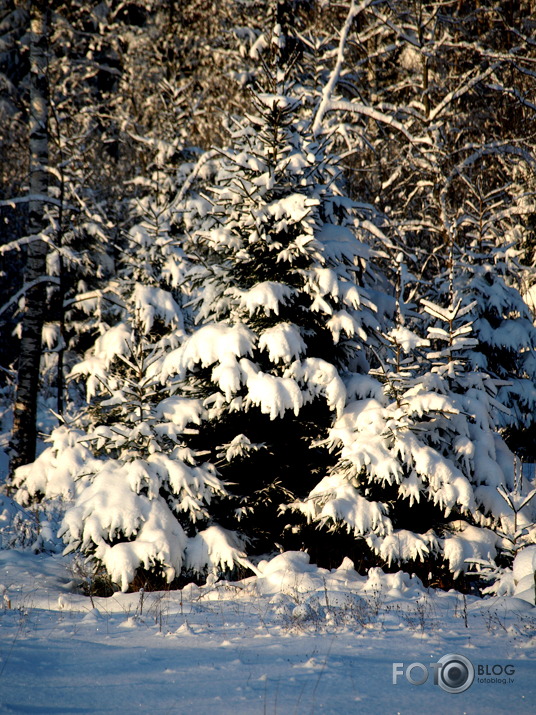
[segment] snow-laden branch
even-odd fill
[[[536,111],[536,104],[535,104],[522,95],[520,91],[515,88],[508,88],[501,84],[497,83],[487,84],[487,87],[492,90],[500,92],[504,94],[508,94],[514,97],[523,105],[535,111]]]
[[[525,54],[520,54],[528,49],[523,44],[508,48],[508,52],[502,52],[496,49],[492,49],[483,45],[477,41],[475,42],[462,41],[458,40],[454,41],[452,37],[445,37],[442,41],[442,47],[448,51],[453,52],[457,50],[466,50],[472,53],[476,52],[484,59],[490,61],[494,60],[509,63],[514,62],[514,66],[517,66],[516,62],[520,61],[532,64],[536,64],[536,59]],[[518,67],[522,72],[524,68]]]
[[[433,121],[444,109],[447,106],[457,99],[465,94],[477,84],[491,75],[501,66],[502,62],[497,62],[482,72],[471,78],[467,81],[463,81],[457,89],[448,93],[443,99],[434,109],[430,111],[429,121]],[[467,73],[464,78],[466,78],[471,73]]]
[[[182,185],[180,190],[172,201],[171,206],[172,208],[177,206],[183,199],[185,195],[189,190],[204,165],[221,154],[220,150],[214,149],[206,152],[200,157],[192,171]]]
[[[533,167],[536,165],[536,159],[527,151],[517,146],[509,144],[490,144],[482,147],[467,157],[454,168],[446,179],[440,193],[440,201],[442,221],[450,236],[454,236],[458,226],[456,222],[450,220],[448,216],[447,195],[451,185],[455,178],[463,174],[464,169],[468,168],[485,156],[492,155],[506,155],[510,154],[519,157]]]
[[[497,143],[485,145],[479,148],[467,157],[454,168],[446,179],[443,191],[447,190],[452,181],[466,169],[474,164],[485,156],[494,155],[513,155],[519,157],[532,167],[536,167],[536,159],[526,150],[520,147],[510,144]]]
[[[50,243],[47,237],[41,233],[24,236],[1,246],[0,247],[0,256],[10,251],[15,250],[20,250],[23,246],[28,244],[34,241],[42,240],[46,243]]]
[[[417,138],[413,137],[403,124],[402,124],[393,117],[373,108],[357,102],[345,100],[328,100],[326,107],[326,111],[346,111],[351,113],[363,115],[375,120],[383,123],[402,133],[411,144],[432,144],[432,140],[427,137],[421,137]]]
[[[373,7],[371,10],[372,14],[395,33],[400,40],[407,43],[420,50],[422,50],[422,44],[414,33],[408,32],[402,27],[400,27],[388,18],[384,13],[380,12],[377,8]],[[440,8],[436,7],[430,16],[428,22],[434,20]]]
[[[88,300],[104,300],[121,308],[125,308],[125,304],[118,296],[99,290],[94,290],[76,296],[64,302],[63,307],[67,308],[75,304]]]
[[[58,207],[65,206],[64,202],[49,196],[46,194],[33,193],[20,197],[16,197],[4,200],[0,200],[0,207],[6,206],[9,207],[14,208],[16,204],[35,202],[47,203]],[[74,208],[73,206],[68,208]]]
[[[315,136],[320,132],[322,121],[329,107],[332,93],[339,80],[341,68],[344,60],[344,52],[349,32],[354,18],[371,4],[373,0],[363,0],[357,7],[354,0],[352,0],[346,21],[341,31],[337,54],[336,62],[330,77],[323,90],[321,100],[318,107],[312,127],[312,131]]]
[[[48,276],[42,276],[26,284],[14,295],[0,308],[0,316],[12,305],[18,301],[21,296],[34,287],[39,284],[44,282],[53,284],[60,285],[60,280],[58,277]]]

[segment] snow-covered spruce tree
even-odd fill
[[[462,307],[473,306],[465,318],[473,324],[473,333],[477,343],[466,356],[472,368],[481,370],[501,381],[497,395],[498,402],[508,409],[495,412],[494,419],[498,426],[505,429],[508,443],[522,457],[534,457],[531,434],[536,406],[536,331],[533,314],[521,294],[531,280],[531,270],[521,264],[526,219],[535,208],[529,192],[524,192],[508,178],[503,166],[514,162],[526,185],[526,175],[532,159],[516,147],[500,147],[495,150],[478,150],[453,171],[443,196],[444,214],[454,213],[451,195],[463,196],[463,204],[458,197],[454,205],[461,203],[456,217],[448,218],[449,244],[443,259],[445,270],[436,277],[429,295],[438,302],[444,302],[451,290],[454,302],[461,301]],[[495,165],[495,181],[484,189],[484,180],[493,172],[480,166],[487,163]]]
[[[184,337],[184,321],[175,286],[180,279],[184,255],[170,238],[170,204],[156,200],[143,203],[144,218],[129,231],[130,250],[124,253],[117,276],[103,292],[117,307],[116,323],[106,328],[84,360],[73,368],[72,378],[85,378],[90,411],[79,419],[84,429],[63,426],[52,433],[49,446],[34,463],[18,469],[14,478],[19,503],[43,502],[39,509],[45,513],[53,503],[65,512],[60,529],[68,551],[80,551],[96,568],[124,590],[133,585],[170,583],[186,573],[193,577],[233,568],[236,564],[247,565],[240,538],[217,525],[210,517],[210,503],[215,495],[223,497],[226,491],[212,464],[205,462],[203,454],[185,444],[206,411],[199,399],[172,395],[159,383],[160,368],[166,351],[177,346]]]
[[[330,461],[329,453],[315,445],[342,411],[355,385],[354,376],[366,373],[369,367],[368,344],[395,304],[382,292],[385,287],[370,262],[374,254],[363,235],[357,239],[355,225],[371,217],[372,207],[350,201],[340,191],[337,165],[311,133],[309,121],[299,119],[300,102],[286,95],[284,71],[268,77],[271,91],[254,94],[255,116],[248,117],[233,135],[233,148],[222,153],[222,162],[212,185],[203,192],[202,222],[192,229],[185,250],[193,264],[189,279],[198,293],[192,307],[199,327],[163,362],[162,379],[179,395],[199,398],[208,412],[192,445],[209,450],[234,502],[231,510],[227,499],[212,511],[225,526],[238,529],[252,540],[252,549],[261,553],[278,545],[284,548],[309,547],[315,552],[311,537],[300,532],[304,521],[300,515],[280,508],[306,495]]]
[[[477,343],[465,318],[474,306],[462,306],[461,301],[447,310],[426,300],[423,307],[433,321],[426,341],[401,324],[387,333],[391,356],[377,373],[379,382],[368,398],[350,402],[329,433],[327,443],[339,456],[337,463],[304,500],[293,505],[311,521],[332,530],[348,530],[361,545],[364,561],[378,559],[387,565],[402,564],[445,586],[469,568],[469,559],[496,559],[503,545],[499,532],[506,529],[512,516],[498,490],[511,491],[514,477],[513,456],[493,424],[495,385],[486,373],[473,370],[467,356]],[[425,357],[422,353],[431,340],[437,349]],[[522,517],[529,523],[528,513]]]
[[[115,374],[115,384],[109,399],[101,403],[101,407],[110,409],[108,423],[97,426],[86,438],[101,459],[88,484],[80,493],[73,506],[67,510],[61,529],[71,549],[80,549],[104,566],[113,581],[118,582],[124,591],[134,581],[141,587],[146,580],[154,586],[162,576],[162,582],[170,583],[184,572],[194,576],[204,575],[206,571],[232,568],[238,563],[246,564],[242,542],[234,535],[217,526],[210,518],[210,502],[215,495],[225,495],[225,489],[213,466],[203,461],[203,455],[186,446],[184,437],[202,417],[204,410],[200,400],[167,396],[153,372],[159,355],[139,333],[125,343],[126,352],[116,364],[124,366],[123,375]]]

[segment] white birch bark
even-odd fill
[[[36,419],[42,335],[46,298],[45,283],[41,278],[46,275],[47,243],[39,238],[28,243],[24,281],[29,287],[26,291],[16,389],[10,467],[12,473],[16,467],[34,460],[36,445]],[[29,235],[39,235],[45,228],[45,209],[48,190],[48,101],[47,46],[48,33],[47,20],[48,0],[32,0],[30,17],[31,44],[30,49],[30,132]]]

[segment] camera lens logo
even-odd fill
[[[434,685],[441,687],[444,691],[453,694],[458,694],[467,690],[472,684],[475,678],[475,669],[472,663],[467,657],[457,654],[447,654],[440,658],[437,662],[426,665],[419,662],[414,662],[406,666],[403,662],[393,663],[393,685],[397,684],[399,679],[405,675],[406,680],[413,685],[420,686],[428,681],[430,673],[432,671]]]
[[[474,666],[469,659],[461,655],[453,654],[447,654],[438,660],[438,663],[441,667],[437,669],[438,675],[438,684],[444,691],[456,694],[461,693],[468,689],[472,684],[474,680],[475,674]]]

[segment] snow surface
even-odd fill
[[[506,712],[533,713],[536,696],[536,609],[521,598],[478,598],[461,594],[424,589],[417,579],[401,573],[389,575],[373,568],[367,577],[359,576],[348,559],[332,572],[315,567],[303,551],[283,554],[258,563],[259,575],[236,583],[210,580],[206,586],[189,585],[181,591],[123,594],[91,599],[73,592],[68,559],[5,549],[0,554],[0,713],[111,713],[142,712],[202,715],[268,713],[392,713],[485,714]],[[468,657],[475,666],[514,666],[513,682],[479,682],[479,675],[468,690],[456,695],[445,692],[429,679],[423,686],[414,686],[401,677],[395,686],[392,681],[393,662],[431,664],[450,652]]]

